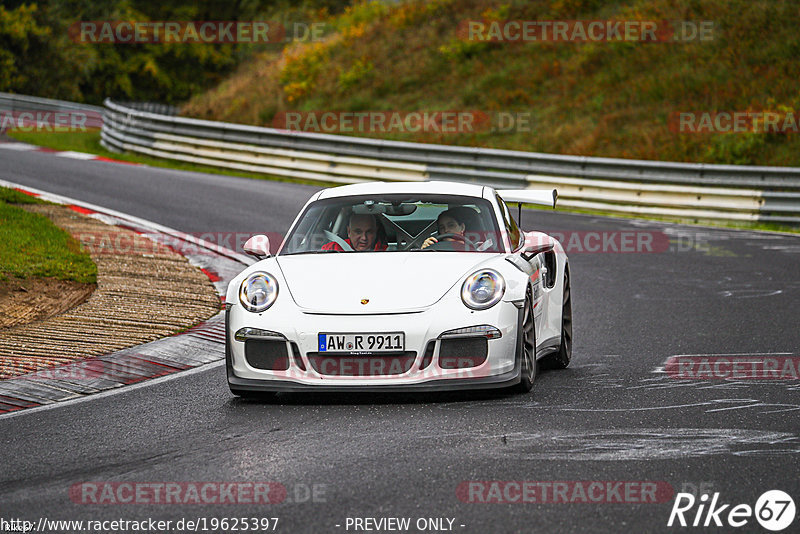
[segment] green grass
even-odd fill
[[[188,163],[140,155],[128,152],[124,153],[118,153],[109,151],[100,144],[100,132],[40,132],[18,131],[10,130],[7,135],[19,141],[62,151],[72,151],[88,153],[117,160],[152,166],[192,172],[200,172],[258,179],[264,179],[318,186],[323,185],[333,186],[338,184],[299,179],[288,178],[244,171],[226,170],[215,167]]]
[[[42,204],[44,201],[16,190],[7,188],[0,187],[0,202],[14,204]]]
[[[57,227],[45,216],[28,212],[15,204],[35,202],[31,197],[10,189],[0,188],[0,268],[0,280],[5,280],[10,276],[24,279],[34,277],[52,277],[62,280],[70,280],[83,283],[96,283],[97,269],[89,254],[81,251],[79,242],[63,230]]]
[[[6,135],[19,141],[37,145],[58,150],[67,151],[87,152],[107,157],[113,157],[113,154],[103,148],[99,143],[100,133],[96,131],[88,132],[43,132],[16,130],[9,130]]]

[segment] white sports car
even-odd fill
[[[496,190],[482,185],[442,182],[385,183],[375,182],[325,189],[315,194],[297,216],[275,256],[270,256],[267,236],[252,236],[243,248],[259,260],[231,281],[226,294],[226,373],[231,392],[241,396],[278,391],[405,391],[510,388],[526,393],[533,387],[538,358],[557,368],[565,368],[571,359],[572,327],[569,264],[560,242],[541,232],[521,232],[506,203],[537,203],[555,207],[556,190]]]

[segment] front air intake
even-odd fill
[[[306,354],[313,369],[321,375],[330,376],[389,376],[400,375],[410,370],[416,358],[416,352],[411,351],[401,353],[374,355],[366,355],[330,354],[315,352]]]
[[[440,339],[439,362],[439,366],[443,369],[464,369],[476,367],[483,364],[486,360],[488,353],[488,340],[484,337],[467,337],[463,338]]]
[[[252,367],[257,369],[275,371],[286,371],[289,367],[289,356],[287,350],[286,342],[281,340],[271,340],[249,339],[245,343],[245,356],[248,364]]]

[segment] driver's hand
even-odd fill
[[[423,243],[421,247],[423,249],[433,244],[438,242],[438,239],[435,237],[428,237]]]

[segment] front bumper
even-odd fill
[[[413,384],[384,384],[372,383],[365,385],[342,384],[302,383],[275,379],[267,380],[242,379],[231,375],[230,368],[228,372],[228,383],[232,390],[252,392],[349,392],[357,391],[366,392],[383,392],[387,393],[472,390],[493,389],[500,389],[514,386],[520,382],[520,371],[518,365],[513,370],[500,375],[480,378],[460,379],[433,379],[426,382]]]
[[[521,312],[512,302],[501,302],[490,310],[478,311],[468,310],[462,305],[450,308],[447,313],[433,309],[415,313],[388,315],[320,315],[285,309],[278,313],[253,314],[234,304],[226,313],[226,354],[228,382],[232,390],[245,392],[256,391],[315,391],[338,392],[352,391],[401,392],[505,388],[520,383],[519,363],[515,359]],[[334,376],[317,372],[309,359],[317,354],[317,332],[382,332],[401,331],[405,333],[405,355],[414,354],[414,360],[407,371],[397,374],[381,374],[374,376]],[[485,361],[480,365],[466,369],[441,367],[438,360],[442,333],[460,328],[484,324],[494,326],[502,333],[501,337],[487,340],[488,348]],[[278,333],[285,337],[287,352],[290,356],[288,369],[277,371],[253,368],[245,357],[244,342],[235,340],[233,334],[243,327],[257,328]],[[428,348],[430,342],[435,342],[433,354]]]

